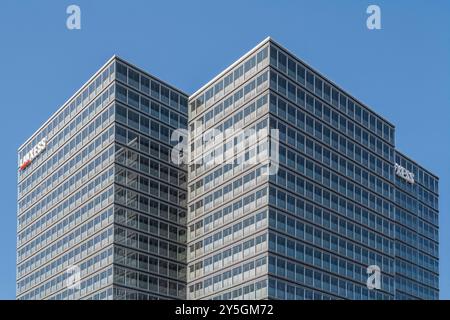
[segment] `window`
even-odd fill
[[[311,72],[307,71],[306,74],[306,86],[310,91],[314,91],[314,76]]]
[[[162,107],[160,108],[161,112],[161,120],[168,124],[169,124],[169,110],[166,108]]]
[[[262,62],[263,62],[263,60],[267,58],[268,49],[267,47],[263,49],[257,53],[257,62],[258,64]]]
[[[171,112],[170,115],[170,125],[174,126],[174,127],[178,128],[178,114],[174,113],[176,112]]]
[[[150,103],[148,99],[146,98],[141,96],[140,101],[140,108],[144,113],[149,114],[150,112],[149,107],[150,109]]]
[[[126,103],[127,103],[127,91],[124,87],[117,85],[116,88],[117,96],[118,100],[123,102]],[[85,116],[82,117],[85,118]]]
[[[149,94],[150,90],[150,81],[147,77],[141,76],[141,91],[143,91],[145,93]]]
[[[243,65],[241,65],[236,69],[234,71],[234,80],[235,82],[239,82],[240,78],[243,74]]]
[[[338,107],[338,100],[339,94],[337,90],[333,88],[332,91],[332,105],[336,107]]]
[[[286,80],[282,77],[278,77],[278,92],[279,92],[284,95],[286,96]]]
[[[296,63],[292,59],[288,58],[288,75],[294,79],[295,79],[296,75]]]
[[[153,81],[151,81],[151,96],[155,98],[159,99],[160,90],[160,86],[157,82]]]
[[[139,89],[139,77],[140,79],[139,73],[131,69],[129,69],[128,72],[128,84],[137,89]]]
[[[247,60],[244,65],[244,73],[246,73],[252,70],[256,65],[256,56],[253,56],[253,57]]]
[[[161,86],[161,101],[162,101],[167,104],[169,104],[169,89],[167,87]]]
[[[139,95],[132,91],[128,91],[128,103],[132,106],[136,108],[139,108]]]
[[[151,104],[151,115],[156,118],[159,119],[160,115],[160,111],[159,111],[160,109],[159,104],[156,103],[152,101]]]
[[[118,63],[116,63],[117,77],[117,79],[122,81],[126,83],[127,81],[127,67],[122,64]]]
[[[225,90],[230,86],[233,84],[233,73],[231,73],[225,77],[224,80],[224,84]]]
[[[140,119],[141,131],[147,134],[149,134],[149,120],[145,117],[141,116]]]
[[[127,124],[127,110],[126,108],[119,105],[116,105],[117,121],[118,121],[124,124]]]
[[[347,98],[345,96],[341,94],[340,97],[340,108],[345,114],[346,112],[347,102]]]
[[[315,82],[315,93],[320,97],[322,97],[322,82],[323,84],[322,80],[316,77]]]
[[[219,95],[223,89],[223,82],[221,81],[217,83],[214,87],[214,91],[215,95]]]
[[[129,125],[137,130],[139,130],[139,116],[136,112],[129,110],[128,113],[128,117]]]
[[[177,108],[178,104],[178,94],[176,92],[172,91],[170,93],[170,106],[174,108]]]
[[[280,51],[279,53],[278,51],[278,67],[282,72],[286,72],[286,67],[287,65],[286,60],[287,58],[285,54]]]
[[[278,53],[277,49],[272,46],[271,48],[270,46],[270,64],[274,66],[275,68],[277,65],[277,51]]]
[[[159,138],[159,124],[157,122],[153,121],[151,121],[151,135],[156,138]]]

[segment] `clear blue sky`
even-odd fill
[[[441,298],[450,299],[450,255],[449,182],[450,148],[449,144],[450,92],[450,0],[424,1],[343,0],[339,1],[271,1],[267,0],[233,1],[80,1],[31,1],[1,0],[0,5],[0,104],[2,120],[0,127],[2,150],[0,161],[3,176],[0,180],[1,217],[0,228],[0,299],[15,299],[16,197],[17,148],[111,56],[117,54],[188,93],[192,93],[231,63],[266,37],[270,36],[380,114],[396,125],[396,143],[398,149],[440,176],[440,277]],[[367,30],[366,25],[366,9],[369,4],[378,4],[381,9],[382,30]],[[69,31],[66,27],[66,7],[74,3],[81,7],[81,30]]]

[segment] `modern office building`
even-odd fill
[[[379,299],[438,299],[438,177],[396,150],[394,126],[268,37],[191,96],[163,82],[117,57],[111,59],[33,135],[19,149],[18,198],[17,299]],[[169,139],[176,128],[189,129],[186,153],[190,158],[188,164],[178,165],[171,161],[171,149],[177,142]]]
[[[17,299],[171,299],[186,298],[186,169],[170,162],[170,136],[174,129],[187,127],[187,95],[117,57],[113,57],[38,130],[19,148],[17,270]]]
[[[189,98],[190,149],[194,160],[188,167],[188,299],[438,299],[438,178],[395,150],[395,127],[268,37]],[[245,129],[254,129],[265,136],[277,128],[279,137],[278,157],[267,151],[269,145],[253,140],[246,144]],[[380,283],[370,290],[367,283],[374,269],[379,271]],[[268,164],[279,164],[276,174],[267,175]],[[259,154],[266,154],[258,161],[249,161]]]

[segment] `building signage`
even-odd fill
[[[403,167],[396,163],[395,166],[395,174],[400,177],[404,179],[408,182],[412,184],[414,184],[414,174]]]
[[[47,144],[47,140],[48,139],[44,138],[22,158],[19,162],[19,171],[21,171],[28,167],[35,158],[46,148]]]

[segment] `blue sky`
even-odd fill
[[[192,93],[243,54],[269,35],[337,84],[396,125],[396,144],[398,149],[440,176],[440,277],[441,299],[450,299],[450,257],[449,178],[450,150],[448,145],[450,110],[450,2],[445,0],[419,1],[342,0],[286,1],[253,0],[243,1],[80,1],[26,1],[2,0],[0,6],[0,89],[2,122],[0,129],[2,148],[0,190],[1,207],[0,240],[0,299],[15,299],[15,277],[17,148],[111,56],[117,54],[188,93]],[[67,30],[66,25],[66,9],[71,3],[81,7],[81,30]],[[381,30],[368,30],[366,26],[366,9],[372,3],[381,7]]]

